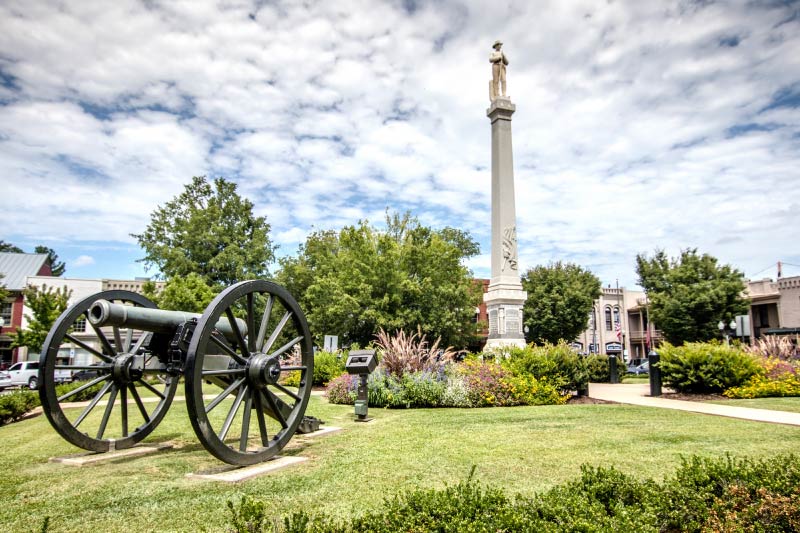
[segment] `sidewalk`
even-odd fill
[[[679,410],[757,421],[790,425],[800,426],[800,413],[731,406],[701,402],[665,399],[658,397],[650,397],[649,384],[620,384],[590,383],[589,388],[589,396],[592,398],[619,403]]]

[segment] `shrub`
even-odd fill
[[[591,382],[599,383],[606,382],[610,382],[610,373],[609,356],[598,354],[591,354],[585,357],[588,379]],[[617,367],[618,371],[618,376],[621,380],[625,374],[625,367],[622,362],[618,358],[618,363]]]
[[[467,396],[472,407],[507,406],[517,404],[512,392],[510,381],[512,374],[501,365],[493,362],[487,362],[475,360],[467,360],[460,367],[467,389]]]
[[[511,389],[511,394],[513,398],[513,403],[520,405],[557,405],[566,403],[569,397],[569,394],[562,394],[559,388],[549,382],[545,379],[537,379],[531,375],[523,375],[519,376],[513,376],[507,379]]]
[[[271,524],[265,519],[264,508],[244,499],[237,510],[230,502],[232,531],[302,533],[366,532],[377,533],[412,531],[416,533],[497,532],[535,531],[549,533],[573,531],[642,533],[659,531],[667,533],[688,532],[787,532],[800,530],[800,456],[784,455],[760,461],[727,457],[714,459],[685,458],[674,475],[661,482],[649,480],[640,481],[613,468],[582,466],[579,478],[529,498],[509,495],[504,489],[484,485],[475,481],[471,472],[466,481],[441,489],[420,489],[404,492],[386,499],[381,508],[353,518],[337,519],[323,515],[311,516],[305,512],[296,512]]]
[[[378,332],[376,344],[380,352],[380,364],[388,373],[401,378],[405,372],[429,371],[436,372],[440,371],[448,361],[452,361],[456,353],[449,347],[443,350],[439,349],[440,337],[430,347],[426,338],[419,327],[417,332],[409,336],[402,330],[392,336],[382,329]]]
[[[792,374],[786,374],[773,380],[762,376],[757,376],[744,385],[726,390],[723,394],[730,398],[752,398],[775,397],[793,397],[800,396],[800,376]]]
[[[425,371],[404,375],[402,381],[405,397],[404,399],[407,407],[442,407],[444,394],[447,384],[442,378],[441,374]]]
[[[330,381],[325,393],[330,403],[336,404],[353,405],[356,399],[358,381],[356,376],[348,374],[344,374]]]
[[[39,397],[37,391],[19,390],[0,396],[0,425],[4,425],[18,420],[30,411],[40,405]]]
[[[589,372],[586,358],[576,353],[566,342],[562,341],[555,345],[546,343],[542,346],[529,345],[524,348],[513,348],[508,351],[506,357],[502,359],[503,366],[515,375],[529,374],[538,379],[544,379],[559,388],[563,394],[577,390],[585,390],[589,380]]]
[[[345,373],[345,366],[346,356],[340,353],[333,353],[325,351],[317,351],[314,356],[313,386],[325,386],[333,379],[340,376]]]
[[[699,393],[711,393],[722,392],[728,388],[741,386],[752,378],[763,373],[755,357],[736,348],[713,343],[687,343],[680,347],[664,344],[660,350],[661,359],[659,363],[664,383],[680,392]]]

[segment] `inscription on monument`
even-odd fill
[[[521,332],[519,316],[519,310],[515,308],[506,308],[505,319],[506,332],[520,333]]]
[[[489,333],[490,335],[498,333],[498,328],[497,309],[492,309],[488,311],[489,321]]]

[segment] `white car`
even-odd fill
[[[24,361],[13,364],[7,371],[0,372],[0,390],[10,387],[25,386],[33,390],[38,389],[38,377],[39,361]],[[71,372],[67,370],[56,370],[56,381],[61,382],[67,382],[71,381]]]

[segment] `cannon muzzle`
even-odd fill
[[[92,304],[88,311],[88,319],[91,324],[97,327],[109,326],[128,327],[156,333],[173,334],[178,326],[192,319],[199,319],[202,315],[200,314],[132,306],[114,303],[104,299],[99,299]],[[235,336],[227,317],[222,317],[215,326],[218,331],[231,341],[235,341]],[[245,321],[237,318],[236,322],[243,338],[247,335],[247,326]]]

